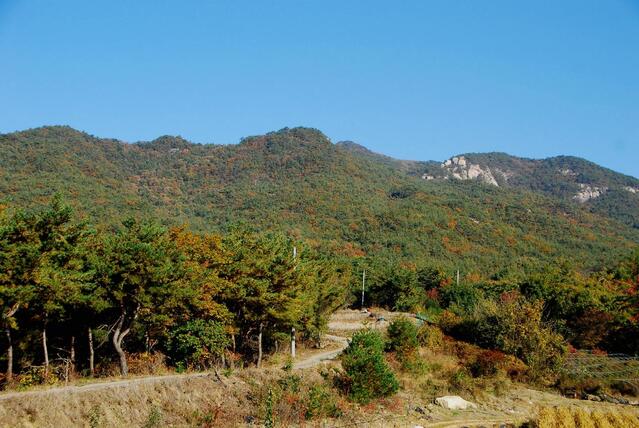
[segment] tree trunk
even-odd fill
[[[121,375],[124,377],[128,376],[128,366],[125,353],[122,348],[122,343],[124,339],[128,334],[132,326],[138,315],[140,305],[138,305],[133,313],[133,315],[125,328],[125,321],[127,317],[126,309],[122,308],[121,315],[113,335],[113,344],[115,349],[118,354],[120,362]]]
[[[128,366],[125,353],[124,352],[121,345],[124,338],[128,332],[128,329],[123,331],[122,329],[124,321],[124,313],[118,322],[117,326],[114,332],[112,341],[115,349],[119,357],[121,374],[125,378],[128,374]]]
[[[70,353],[70,370],[72,373],[75,372],[75,336],[71,336]]]
[[[89,361],[90,371],[92,378],[95,374],[94,363],[94,354],[93,339],[92,330],[89,326],[88,330],[88,334],[89,354]]]
[[[5,329],[8,342],[7,355],[7,368],[6,377],[8,383],[12,382],[13,378],[13,349],[11,333],[10,328]]]
[[[257,367],[259,368],[261,367],[262,357],[262,341],[263,325],[261,322],[259,326],[258,343],[258,354]]]
[[[44,375],[45,379],[48,378],[49,372],[49,360],[48,349],[46,331],[46,324],[42,332],[42,341],[44,356],[44,364],[45,368]]]

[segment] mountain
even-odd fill
[[[518,188],[542,193],[559,198],[567,202],[576,202],[592,212],[615,219],[635,228],[639,228],[639,179],[618,173],[581,158],[569,156],[559,156],[540,160],[517,157],[502,153],[471,153],[454,156],[442,163],[436,162],[401,161],[371,152],[367,153],[346,143],[342,147],[357,156],[368,158],[386,158],[385,163],[398,169],[426,180],[472,180],[503,188]]]
[[[62,192],[84,217],[100,224],[113,225],[128,215],[155,218],[167,225],[187,224],[198,231],[219,231],[241,221],[263,230],[281,230],[336,258],[366,256],[406,263],[436,263],[444,267],[487,274],[563,258],[586,270],[606,265],[639,242],[639,230],[627,221],[636,215],[623,199],[607,202],[608,209],[598,204],[616,192],[627,192],[632,198],[638,196],[622,186],[635,188],[637,181],[575,158],[535,161],[495,154],[459,156],[448,163],[401,161],[373,153],[354,143],[334,144],[318,130],[303,128],[284,129],[263,135],[246,138],[236,145],[195,145],[180,137],[164,136],[152,141],[131,144],[92,136],[67,127],[53,126],[0,135],[0,192],[6,205],[35,206],[45,203],[55,192]],[[579,204],[570,195],[580,184],[607,189],[604,195]],[[457,175],[476,178],[474,164],[491,173],[496,183],[453,178]]]

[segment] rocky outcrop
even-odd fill
[[[580,203],[584,203],[592,199],[598,198],[605,193],[609,189],[606,187],[599,187],[587,185],[588,184],[579,183],[580,189],[573,197],[573,199]]]
[[[447,160],[440,166],[447,171],[454,179],[465,180],[475,179],[491,185],[498,186],[498,183],[489,167],[482,167],[478,164],[474,164],[469,161],[463,156],[457,156]]]
[[[568,168],[564,168],[566,169],[559,169],[560,174],[564,176],[576,176],[577,174],[572,170]]]
[[[465,410],[469,408],[477,408],[477,405],[471,402],[465,400],[461,397],[457,396],[444,396],[436,398],[434,402],[438,405],[446,409],[455,410]]]
[[[639,187],[624,186],[623,189],[631,193],[635,193],[633,194],[639,193]]]

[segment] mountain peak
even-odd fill
[[[163,135],[151,141],[147,142],[141,142],[137,143],[140,147],[156,149],[161,150],[183,149],[187,149],[198,144],[192,143],[180,136]]]
[[[19,137],[32,138],[36,138],[40,137],[47,138],[62,138],[66,139],[73,138],[89,138],[93,136],[83,131],[78,130],[68,125],[46,125],[6,134],[7,135],[14,135]]]

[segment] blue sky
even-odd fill
[[[67,124],[98,136],[118,138],[127,141],[148,140],[164,134],[177,134],[196,142],[235,143],[242,137],[298,125],[317,127],[335,141],[351,139],[379,152],[400,158],[441,160],[462,152],[503,151],[520,156],[541,157],[564,154],[581,156],[639,178],[639,0],[577,1],[377,1],[373,0],[173,1],[0,0],[0,133],[48,124]]]

